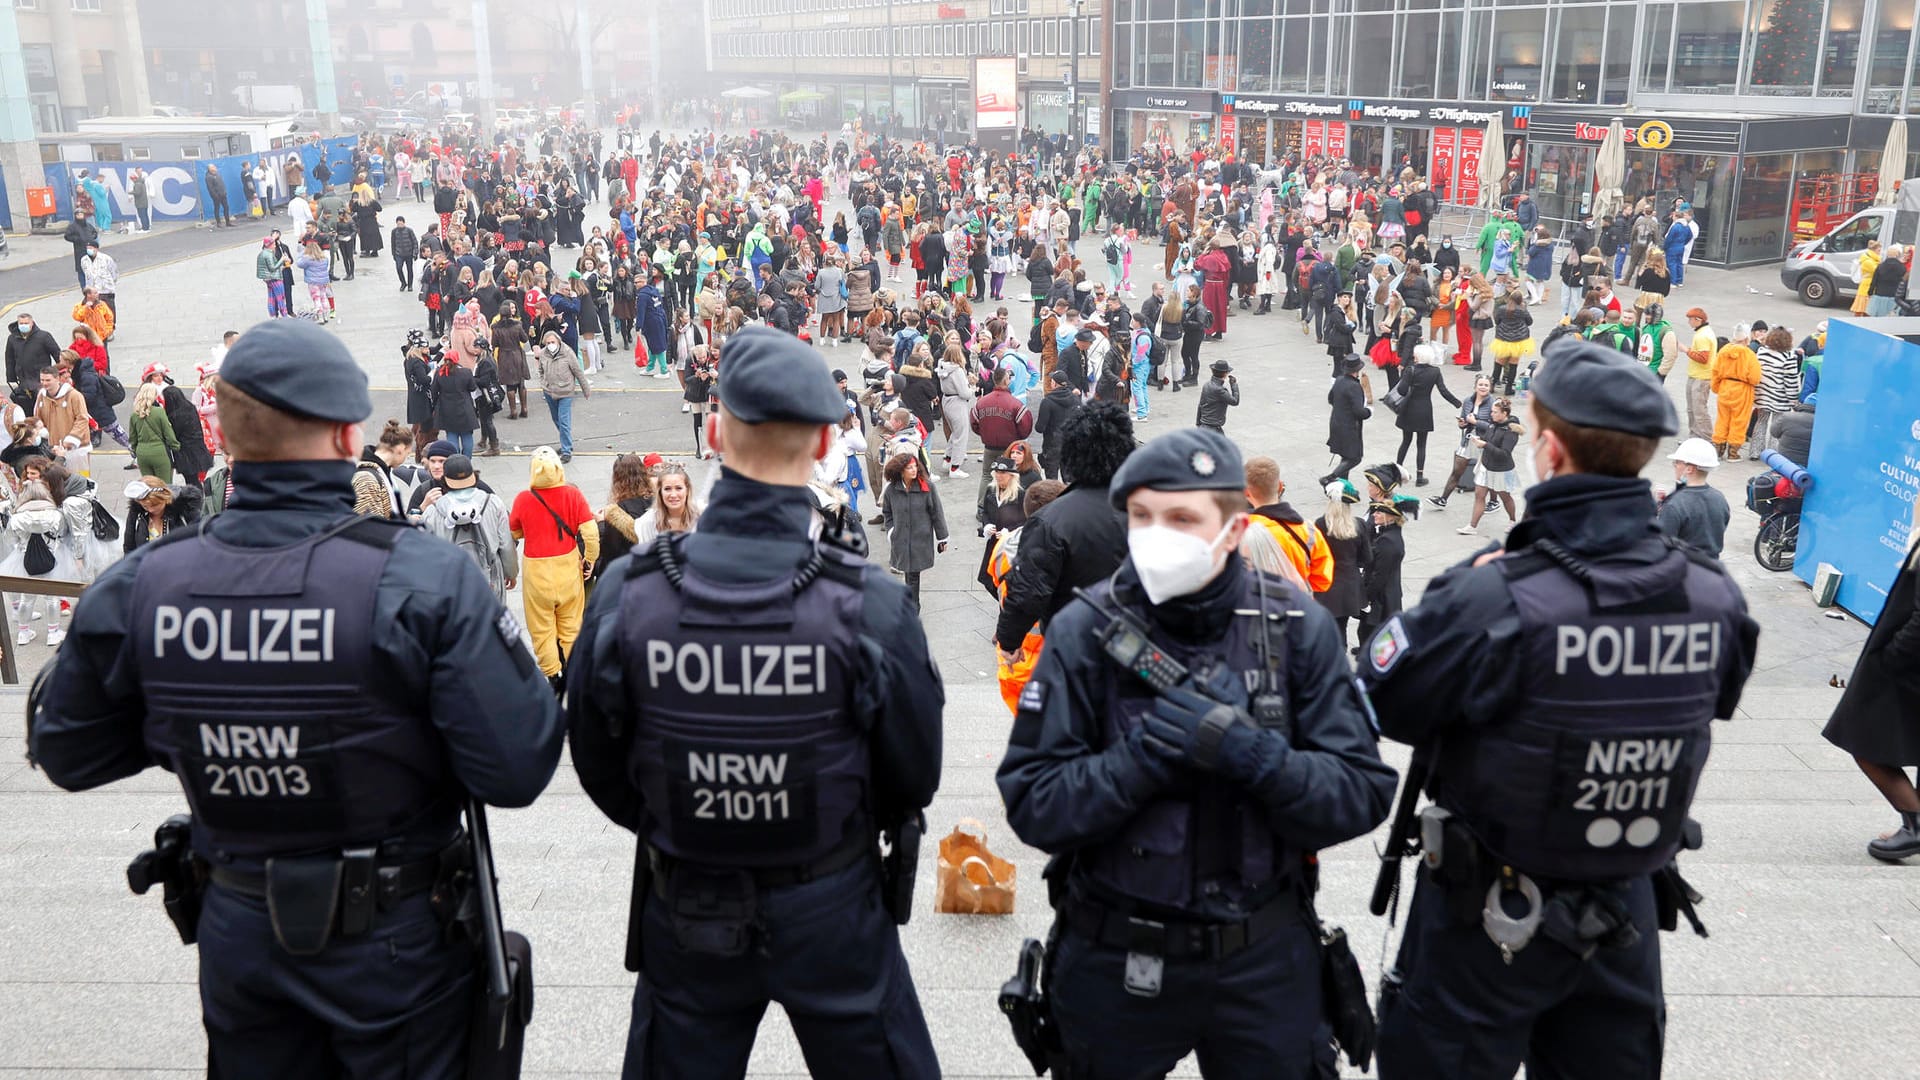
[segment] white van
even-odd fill
[[[1794,246],[1781,269],[1781,283],[1798,293],[1803,303],[1817,307],[1829,306],[1838,298],[1853,298],[1861,287],[1855,280],[1860,258],[1870,241],[1879,240],[1883,249],[1892,245],[1912,246],[1920,236],[1920,179],[1902,181],[1894,206],[1875,206],[1857,212],[1823,237]]]

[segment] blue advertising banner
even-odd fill
[[[286,149],[195,161],[101,162],[62,162],[44,166],[45,181],[55,192],[57,218],[71,218],[75,178],[82,169],[104,187],[115,224],[135,217],[129,174],[138,169],[146,174],[151,217],[159,221],[212,220],[214,211],[205,180],[210,165],[224,183],[229,212],[238,218],[248,216],[241,171],[263,162],[267,172],[266,189],[277,205],[287,201],[284,167],[287,160],[297,155],[302,161],[307,192],[318,193],[314,169],[324,159],[335,185],[347,182],[359,136],[346,136]]]
[[[1920,340],[1920,319],[1831,320],[1820,385],[1810,464],[1815,483],[1805,498],[1794,571],[1810,584],[1820,563],[1830,563],[1843,573],[1836,603],[1871,625],[1878,617],[1906,550],[1916,497],[1920,495],[1920,345],[1898,333]]]

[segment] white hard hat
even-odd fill
[[[1673,454],[1669,455],[1669,460],[1676,461],[1706,469],[1716,468],[1719,463],[1714,447],[1708,440],[1697,437],[1691,437],[1682,442]]]

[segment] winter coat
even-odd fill
[[[666,350],[668,342],[668,324],[662,294],[657,286],[650,283],[636,291],[636,320],[639,333],[644,340],[647,350],[652,353],[660,353]]]
[[[1762,371],[1762,378],[1756,400],[1756,407],[1778,413],[1789,412],[1799,397],[1802,382],[1800,357],[1796,354],[1763,347],[1757,353]]]
[[[1331,552],[1334,570],[1332,582],[1326,590],[1314,593],[1314,598],[1336,619],[1356,618],[1365,610],[1365,575],[1371,564],[1372,552],[1371,538],[1366,524],[1356,521],[1356,535],[1348,539],[1336,538],[1328,532],[1326,519],[1322,517],[1313,523]]]
[[[1730,508],[1727,500],[1721,492],[1705,484],[1689,484],[1677,488],[1660,501],[1656,522],[1660,530],[1716,558],[1720,557],[1724,546],[1725,531],[1730,518]]]
[[[865,269],[855,268],[846,272],[848,295],[845,306],[848,311],[855,316],[863,317],[874,307],[873,283],[869,274]]]
[[[1920,580],[1920,548],[1907,554],[1838,703],[1822,735],[1834,745],[1864,760],[1894,767],[1920,763],[1920,608],[1916,604],[1916,585]]]
[[[1327,443],[1330,452],[1339,458],[1357,460],[1363,456],[1364,421],[1371,416],[1371,409],[1365,404],[1365,392],[1356,379],[1344,376],[1334,379],[1326,399],[1332,407],[1329,422],[1329,436]]]
[[[168,420],[179,443],[173,459],[179,470],[188,481],[196,481],[214,465],[213,457],[205,442],[198,410],[185,392],[176,386],[168,385],[162,389],[161,400]]]
[[[577,388],[586,397],[590,389],[575,353],[561,342],[555,344],[555,353],[549,354],[544,344],[531,348],[531,360],[542,391],[546,396],[557,399],[571,397]]]
[[[206,497],[199,485],[189,484],[172,488],[175,498],[161,511],[166,535],[198,523],[201,519]],[[149,514],[145,508],[136,503],[129,506],[122,527],[123,553],[128,554],[150,542],[149,527]]]
[[[468,433],[478,428],[480,422],[472,401],[472,391],[475,385],[473,372],[461,365],[448,359],[434,372],[432,380],[434,389],[433,426],[444,431],[454,433]]]
[[[909,363],[901,368],[899,372],[905,382],[901,392],[901,402],[931,434],[939,428],[939,385],[932,372],[924,367]]]
[[[495,323],[491,329],[491,341],[494,348],[495,361],[499,379],[503,386],[512,387],[520,386],[529,381],[529,371],[526,354],[528,335],[524,325],[516,320],[510,323]]]
[[[449,490],[422,512],[421,523],[426,531],[449,542],[453,542],[457,524],[471,522],[479,526],[484,544],[497,562],[493,567],[482,566],[497,599],[504,599],[506,581],[518,578],[520,573],[519,556],[510,525],[506,507],[498,496],[477,486]]]
[[[6,379],[17,386],[23,384],[30,390],[37,388],[39,371],[57,364],[61,349],[50,333],[36,323],[31,333],[23,335],[17,330],[17,322],[8,330],[5,354]]]
[[[1398,388],[1405,391],[1406,398],[1401,406],[1395,423],[1398,429],[1409,432],[1431,432],[1435,429],[1432,393],[1437,389],[1443,398],[1458,408],[1462,402],[1446,387],[1442,372],[1438,367],[1422,364],[1408,364],[1403,367],[1403,373]]]
[[[902,483],[889,483],[882,497],[883,520],[889,547],[889,566],[904,573],[926,571],[934,566],[938,545],[947,541],[948,531],[940,498],[930,487],[923,475],[910,485]]]
[[[86,400],[89,418],[103,431],[111,428],[118,423],[113,406],[107,403],[105,392],[98,371],[90,364],[77,364],[73,370],[73,388]]]
[[[419,246],[417,234],[410,226],[398,225],[390,230],[389,239],[389,247],[392,257],[397,260],[411,260],[417,258],[419,253]]]
[[[1008,578],[994,637],[1003,648],[1017,648],[1036,623],[1045,623],[1074,597],[1074,590],[1105,580],[1127,557],[1127,527],[1124,515],[1111,506],[1105,481],[1097,484],[1075,485],[1030,517],[1023,529],[1019,556]]]

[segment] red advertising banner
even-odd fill
[[[1322,156],[1325,152],[1325,121],[1309,119],[1304,122],[1302,149],[1303,157],[1310,158]]]
[[[1347,152],[1347,124],[1343,121],[1327,121],[1326,145],[1328,156],[1335,159],[1345,157]]]
[[[1486,131],[1479,128],[1465,128],[1460,130],[1458,158],[1458,182],[1454,202],[1470,205],[1477,202],[1480,183],[1480,168]]]
[[[1431,148],[1431,159],[1429,171],[1430,186],[1437,197],[1444,202],[1452,202],[1451,189],[1454,179],[1456,160],[1456,129],[1451,127],[1438,127],[1433,130],[1430,142]]]

